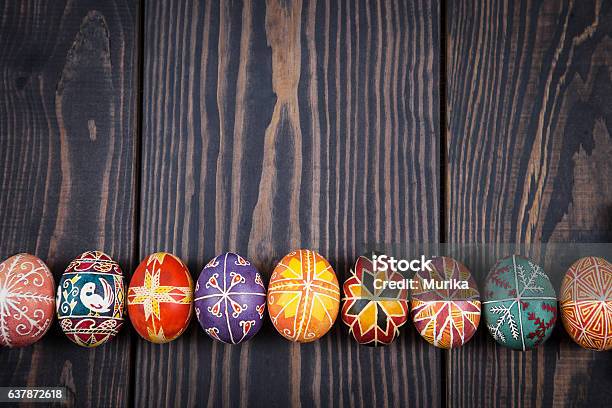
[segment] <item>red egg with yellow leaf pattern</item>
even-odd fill
[[[159,252],[150,255],[143,260],[137,268],[132,277],[128,291],[128,313],[132,324],[141,337],[151,342],[159,344],[169,342],[179,337],[187,327],[191,319],[193,300],[193,282],[187,267],[179,258],[169,253]]]

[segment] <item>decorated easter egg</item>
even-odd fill
[[[569,335],[576,343],[585,348],[600,351],[612,349],[612,264],[600,257],[586,257],[578,260],[568,270],[562,282],[560,297],[561,318],[564,326]]]
[[[44,262],[35,256],[27,254],[18,254],[0,263],[0,344],[9,347],[22,347],[30,345],[39,340],[48,330],[52,322],[55,305],[53,276]]]
[[[235,253],[225,253],[214,258],[203,269],[196,284],[194,305],[197,318],[202,328],[211,338],[230,344],[236,344],[249,340],[262,328],[265,308],[266,290],[261,276],[257,269],[246,259]]]
[[[476,283],[468,269],[461,263],[449,257],[436,257],[431,260],[430,269],[424,268],[417,272],[414,279],[415,282],[411,300],[411,315],[416,328],[420,335],[428,342],[437,347],[447,349],[459,347],[469,341],[476,332],[480,319],[481,304]]]
[[[88,347],[96,347],[114,338],[123,324],[124,300],[124,287],[122,271],[118,263],[105,253],[98,251],[89,251],[80,255],[70,263],[61,278],[57,290],[56,305],[60,327],[70,340],[81,346]]]
[[[490,272],[486,279],[483,306],[483,311],[487,327],[490,333],[499,344],[518,350],[525,350],[534,348],[546,340],[552,332],[557,316],[557,301],[555,292],[548,278],[540,266],[528,259],[518,255],[513,255],[497,262]]]
[[[157,344],[166,343],[175,339],[181,335],[188,326],[192,314],[193,292],[193,283],[188,268],[179,258],[169,253],[159,252],[150,255],[143,260],[135,271],[130,281],[127,300],[128,312],[131,323],[142,338]]]
[[[273,271],[269,285],[268,298],[268,308],[272,323],[280,334],[291,341],[306,342],[317,340],[327,333],[333,325],[339,310],[340,293],[338,281],[334,272],[328,261],[315,251],[309,250],[298,250],[289,253],[279,262]]]
[[[399,334],[399,329],[407,320],[408,307],[407,290],[403,288],[398,289],[397,285],[392,288],[385,284],[392,281],[399,282],[403,280],[403,276],[398,272],[392,271],[389,267],[385,270],[375,270],[372,260],[368,256],[364,255],[358,258],[350,275],[343,285],[343,303],[341,313],[342,320],[349,328],[349,332],[358,343],[371,346],[389,345]]]

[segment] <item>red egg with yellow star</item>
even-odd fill
[[[132,277],[128,291],[128,313],[133,326],[140,336],[151,342],[160,344],[169,342],[179,337],[187,327],[191,319],[193,300],[193,282],[187,266],[177,257],[169,253],[159,252],[150,255],[143,260],[137,268]]]

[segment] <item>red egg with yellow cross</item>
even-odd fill
[[[191,318],[193,301],[193,282],[187,267],[179,258],[169,253],[159,252],[150,255],[143,260],[137,268],[132,277],[128,291],[128,313],[133,326],[140,336],[147,340],[157,344],[166,343],[179,337],[187,327]]]

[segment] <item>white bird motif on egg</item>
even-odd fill
[[[99,280],[103,287],[104,296],[95,293],[96,284],[92,282],[86,282],[81,290],[80,297],[81,303],[96,314],[104,313],[109,311],[114,299],[113,291],[111,286],[105,279],[99,278]]]

